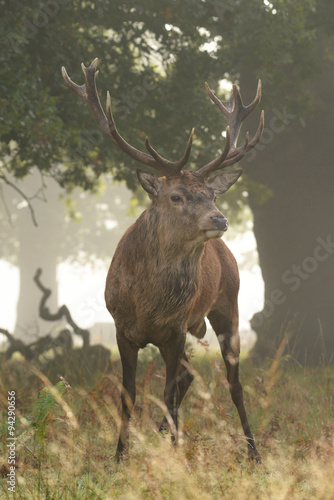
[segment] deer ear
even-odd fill
[[[213,189],[216,194],[222,194],[228,190],[237,180],[242,173],[244,171],[240,169],[241,170],[237,170],[221,173],[207,180],[207,185]]]
[[[161,187],[161,181],[156,177],[154,175],[144,171],[137,169],[137,176],[139,181],[146,192],[154,197],[157,197]]]

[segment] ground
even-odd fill
[[[241,376],[250,423],[263,463],[259,465],[248,462],[245,439],[226,385],[225,370],[219,353],[203,346],[190,350],[191,362],[196,373],[195,380],[183,402],[180,417],[181,436],[178,450],[172,447],[169,436],[158,435],[157,428],[163,414],[164,366],[156,350],[151,345],[141,352],[137,376],[137,402],[131,426],[130,457],[118,466],[113,459],[118,436],[119,419],[120,365],[117,353],[113,352],[110,372],[97,370],[90,382],[68,387],[65,379],[50,383],[21,360],[15,358],[2,367],[3,416],[7,413],[7,392],[15,390],[16,406],[16,498],[81,499],[213,499],[229,498],[242,499],[334,499],[334,470],[333,367],[306,368],[296,365],[291,358],[282,358],[258,368],[247,359],[241,363]],[[0,489],[2,498],[14,498],[7,488],[8,456],[6,429],[2,429],[2,482]],[[1,426],[8,426],[4,417]]]

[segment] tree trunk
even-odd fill
[[[334,142],[331,134],[334,118],[334,110],[330,103],[334,103],[333,68],[314,83],[318,96],[317,109],[302,127],[297,116],[291,115],[283,102],[282,110],[266,110],[266,125],[262,143],[244,166],[250,178],[264,184],[271,189],[273,196],[264,203],[259,205],[255,192],[250,194],[250,205],[254,215],[254,231],[257,242],[260,264],[265,284],[265,298],[264,309],[253,317],[251,323],[259,338],[253,352],[260,357],[273,356],[282,342],[288,341],[286,349],[301,364],[334,363],[334,289]]]
[[[51,311],[56,310],[58,306],[57,289],[57,259],[59,252],[61,228],[64,216],[64,209],[58,200],[59,188],[54,181],[49,181],[46,193],[48,201],[42,202],[34,199],[34,206],[38,227],[34,227],[30,213],[27,207],[20,210],[18,219],[19,255],[20,288],[17,309],[17,317],[14,335],[25,340],[33,340],[39,336],[44,335],[50,330],[50,324],[40,319],[39,314],[39,308],[41,293],[33,281],[34,275],[38,267],[43,269],[43,283],[53,291],[48,302]],[[24,189],[26,193],[33,192],[38,180],[34,174],[28,181]]]

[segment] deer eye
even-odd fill
[[[172,195],[171,198],[171,200],[175,203],[177,203],[182,201],[181,197],[176,195]]]

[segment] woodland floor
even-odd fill
[[[150,346],[141,352],[137,375],[137,397],[135,414],[132,420],[129,459],[118,465],[113,458],[118,437],[119,419],[120,363],[116,353],[112,354],[111,370],[102,373],[98,369],[90,381],[66,387],[71,380],[71,373],[59,373],[65,378],[52,381],[33,372],[30,365],[15,358],[2,366],[1,377],[2,418],[1,425],[1,470],[0,497],[20,499],[180,499],[312,499],[334,500],[334,371],[333,367],[304,368],[295,364],[290,358],[281,358],[278,363],[269,362],[263,367],[255,367],[246,359],[241,365],[241,377],[249,420],[263,463],[259,465],[248,462],[245,442],[237,413],[230,398],[226,383],[225,368],[218,352],[206,350],[203,346],[190,353],[195,379],[182,404],[180,412],[181,444],[174,450],[169,436],[158,435],[157,428],[163,415],[164,366],[156,350]],[[8,391],[15,391],[16,480],[15,495],[8,491],[7,477],[8,469],[7,403]]]

